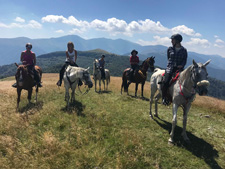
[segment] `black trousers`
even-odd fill
[[[62,81],[64,73],[68,65],[77,67],[79,66],[75,63],[65,62],[65,63],[62,67],[60,71],[60,76],[59,74],[60,80],[61,81]]]
[[[105,72],[104,68],[100,68],[101,74],[102,79],[105,79]]]

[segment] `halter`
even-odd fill
[[[193,82],[194,84],[192,89],[194,89],[194,90],[190,92],[190,91],[188,92],[192,94],[190,95],[192,96],[186,97],[182,91],[181,85],[182,87],[182,85],[179,79],[178,79],[180,91],[179,93],[185,98],[187,104],[189,101],[190,99],[191,101],[191,99],[195,94],[196,96],[196,92],[195,88],[196,90],[196,85],[197,83],[195,79],[193,77],[193,73],[196,78],[197,74],[192,70],[196,67],[193,66],[191,70],[191,73],[190,78]],[[184,85],[183,88],[185,88]]]

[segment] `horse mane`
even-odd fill
[[[190,78],[190,74],[193,67],[193,65],[191,65],[188,67],[180,73],[180,81],[182,84],[184,80],[188,78]]]

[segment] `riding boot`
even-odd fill
[[[12,87],[17,88],[17,83],[14,83],[12,86]]]
[[[59,81],[55,84],[58,86],[61,86],[62,84],[62,80],[57,80]]]
[[[165,84],[163,84],[162,89],[162,101],[163,105],[168,105],[169,103],[169,101],[167,97],[166,98],[167,94],[168,86]]]

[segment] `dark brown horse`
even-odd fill
[[[134,78],[132,79],[131,80],[132,83],[136,83],[135,92],[135,96],[137,96],[138,84],[141,83],[142,85],[142,98],[143,96],[144,85],[147,78],[147,71],[150,66],[150,68],[151,71],[155,71],[154,70],[155,57],[151,56],[152,57],[149,57],[145,60],[143,61],[142,65],[141,65],[139,70],[135,73],[134,74]],[[122,90],[124,87],[124,92],[127,92],[128,95],[128,88],[129,86],[127,82],[129,77],[129,73],[131,72],[131,68],[128,68],[124,70],[122,77],[121,93],[122,95]]]
[[[19,65],[15,63],[17,67],[17,71],[15,77],[16,77],[17,89],[17,96],[18,94],[17,103],[17,111],[19,107],[19,105],[21,94],[22,89],[27,90],[28,92],[28,98],[29,104],[31,99],[33,87],[36,86],[36,95],[35,99],[37,103],[37,99],[38,87],[39,89],[38,85],[36,85],[34,78],[33,72],[32,72],[29,70],[27,65]],[[41,82],[42,72],[42,71],[40,67],[36,65],[35,68],[38,73]]]

